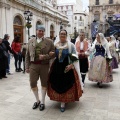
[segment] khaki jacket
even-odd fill
[[[51,40],[47,38],[43,38],[41,42],[42,42],[41,45],[41,54],[45,55],[45,59],[41,61],[41,64],[49,64],[49,60],[52,58],[48,55],[50,54],[48,53],[52,51],[53,53],[55,50],[54,45],[52,41],[53,40]],[[30,62],[34,62],[35,56],[35,50],[37,42],[36,38],[31,38],[33,39],[30,39],[28,43],[26,55],[25,60],[25,65],[26,69],[29,69],[30,63]]]

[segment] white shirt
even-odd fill
[[[37,41],[39,44],[42,40],[42,38],[38,38],[37,36]]]
[[[116,48],[119,49],[119,40],[117,40],[116,43]]]
[[[80,41],[80,50],[83,50],[84,46],[83,40],[81,43]]]

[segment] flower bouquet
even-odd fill
[[[76,54],[73,54],[69,53],[68,56],[70,60],[70,64],[72,64],[77,61],[79,60]],[[67,72],[65,68],[64,73],[66,73]]]
[[[110,58],[106,57],[106,60],[110,68],[111,65],[112,59],[113,58]]]
[[[69,59],[70,57],[70,62],[73,63],[79,60],[76,54],[68,54]]]

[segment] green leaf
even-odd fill
[[[76,55],[77,54],[70,54],[72,53],[68,54],[69,57],[72,63],[79,60]]]

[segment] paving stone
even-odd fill
[[[46,109],[43,111],[39,111],[39,109],[34,110],[33,111],[32,106],[35,101],[35,99],[29,85],[29,74],[17,73],[14,70],[14,61],[12,58],[11,65],[11,71],[14,75],[8,75],[8,77],[9,78],[0,80],[0,120],[120,120],[120,73],[119,75],[120,70],[120,66],[119,64],[119,69],[113,70],[114,81],[112,83],[108,84],[104,84],[102,89],[101,87],[101,89],[97,87],[96,83],[90,82],[86,77],[84,92],[82,97],[81,97],[79,102],[72,103],[66,104],[66,111],[63,113],[60,112],[60,104],[59,102],[51,101],[47,95],[46,100]],[[40,99],[41,97],[40,86],[40,81],[38,81],[39,91]]]

